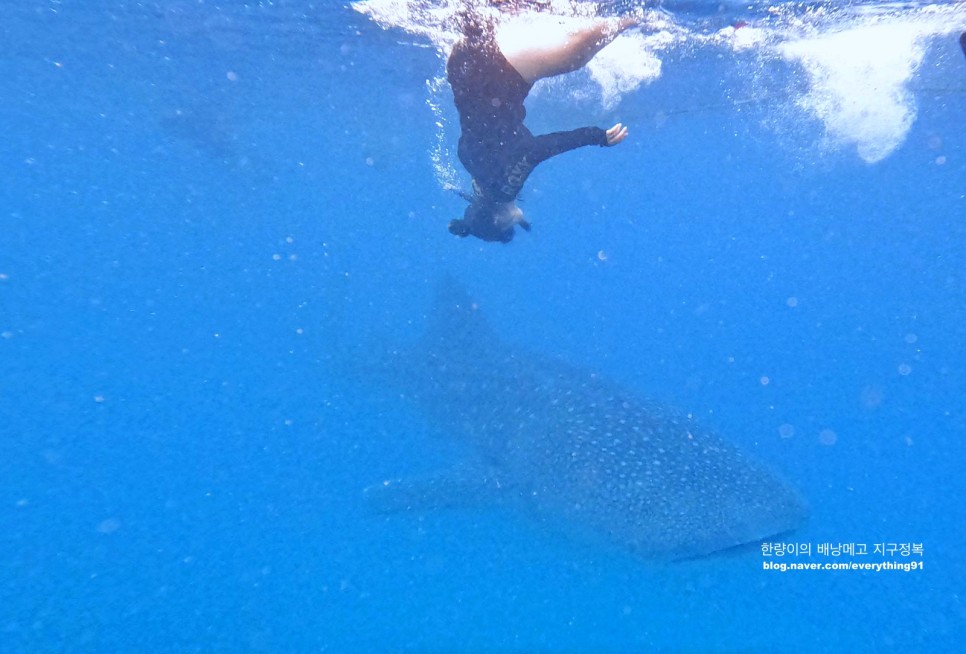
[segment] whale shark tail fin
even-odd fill
[[[460,282],[450,275],[445,275],[437,285],[434,304],[429,319],[429,324],[424,337],[436,352],[442,351],[472,355],[477,355],[488,349],[488,346],[496,342],[497,336],[480,310],[478,305],[470,296]]]

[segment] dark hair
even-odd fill
[[[467,225],[465,220],[461,219],[455,219],[450,221],[448,228],[451,234],[461,237],[465,237],[471,234],[471,230]]]
[[[463,218],[451,220],[448,227],[450,233],[459,237],[474,236],[485,241],[508,243],[514,238],[514,226],[499,228],[493,220],[493,213],[496,209],[496,204],[479,196],[465,209]]]

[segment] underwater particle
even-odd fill
[[[914,333],[907,333],[904,338],[905,342],[909,344],[913,344],[917,342],[918,338],[918,336]]]
[[[936,150],[940,149],[943,145],[943,141],[941,137],[937,135],[931,135],[928,140],[928,147],[931,149]]]
[[[793,425],[786,423],[783,424],[778,427],[779,436],[783,439],[788,439],[793,437],[795,433],[795,429]]]
[[[111,534],[116,532],[121,526],[121,522],[116,518],[109,518],[100,522],[97,527],[97,531],[102,534]]]
[[[824,445],[828,446],[832,446],[836,444],[837,440],[837,436],[836,432],[830,429],[822,429],[819,433],[818,438],[819,442]]]
[[[375,163],[374,158],[370,156],[371,157],[366,157],[365,162],[366,165],[370,167],[374,166]]]
[[[874,409],[880,406],[884,399],[884,394],[881,388],[871,385],[863,389],[860,398],[862,405],[867,409]]]
[[[229,71],[225,74],[228,80],[233,82],[238,81],[238,74],[233,71]]]
[[[0,281],[5,281],[9,280],[9,275],[6,273],[0,273]]]
[[[95,395],[93,399],[95,403],[101,403],[105,402],[105,398],[103,395],[97,394],[99,395]]]
[[[939,155],[941,156],[936,157],[935,162],[936,165],[945,165],[947,161],[947,157],[943,155]]]
[[[911,372],[912,369],[910,365],[905,363],[903,363],[898,366],[898,371],[899,375],[904,376],[908,376]]]
[[[786,304],[789,308],[793,308],[797,307],[798,303],[798,301],[797,297],[792,296],[788,298],[787,297]]]
[[[13,332],[9,331],[2,331],[4,332],[0,332],[0,338],[7,340],[11,339],[14,335]]]
[[[606,262],[607,260],[607,255],[605,251],[603,250],[599,250],[597,254],[597,258],[602,262]]]
[[[911,436],[907,434],[903,438],[904,441],[906,445],[911,447],[914,443],[914,442]]]
[[[762,386],[766,386],[770,383],[770,379],[768,376],[764,375],[762,376],[761,376],[759,381]]]

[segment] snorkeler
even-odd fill
[[[502,30],[513,21],[501,21],[499,26],[488,16],[469,10],[459,16],[463,38],[455,45],[447,63],[447,74],[460,118],[461,132],[458,149],[459,159],[473,178],[473,194],[460,194],[470,202],[462,218],[450,221],[449,232],[462,237],[472,235],[484,240],[508,243],[513,237],[516,224],[529,232],[530,226],[515,201],[529,175],[539,163],[564,152],[588,145],[613,146],[626,139],[628,129],[619,123],[607,130],[591,127],[534,136],[524,124],[525,112],[524,101],[535,82],[540,79],[575,71],[586,64],[621,32],[636,24],[636,20],[629,17],[596,21],[575,31],[561,29],[554,42],[533,45],[528,38],[516,39]],[[491,5],[512,9],[541,3],[489,0]]]

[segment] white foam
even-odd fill
[[[623,96],[636,90],[643,84],[648,84],[659,78],[662,71],[662,61],[653,51],[654,38],[650,40],[640,33],[626,33],[616,39],[595,56],[587,66],[591,78],[599,87],[601,104],[607,109],[613,108]]]
[[[909,86],[935,38],[966,29],[966,2],[915,7],[888,3],[855,9],[832,4],[810,9],[783,3],[764,9],[759,18],[711,32],[699,21],[653,11],[640,11],[644,26],[621,35],[589,63],[586,73],[595,84],[586,84],[587,77],[541,86],[569,102],[588,97],[608,110],[638,88],[661,77],[664,53],[676,49],[687,51],[697,46],[722,47],[734,52],[759,54],[761,71],[754,78],[767,86],[764,94],[783,102],[775,115],[788,119],[788,108],[798,107],[820,122],[824,133],[820,138],[831,147],[852,149],[869,164],[883,160],[902,145],[917,115],[917,101]],[[458,37],[451,19],[467,0],[365,0],[352,3],[354,9],[366,15],[385,29],[398,29],[434,44],[443,59]],[[440,130],[432,156],[441,184],[451,186],[456,178],[452,155],[447,149],[448,136],[444,112],[446,84],[441,80],[431,80],[429,104]],[[553,0],[549,11],[535,19],[572,20],[594,15],[595,3]],[[764,73],[779,58],[804,72],[805,90],[795,96],[785,91],[787,81]],[[468,0],[482,8],[486,0]]]
[[[626,94],[658,78],[661,72],[661,62],[656,53],[684,40],[686,32],[662,14],[651,12],[644,15],[648,32],[630,32],[620,36],[597,55],[587,68],[592,80],[597,84],[597,100],[606,108],[611,108]],[[464,6],[464,0],[436,0],[432,3],[418,0],[362,0],[352,3],[352,8],[368,17],[385,29],[398,29],[431,42],[444,57],[458,38],[450,19]],[[576,24],[592,18],[596,9],[595,3],[566,0],[552,0],[547,11],[519,15],[510,23],[500,27],[500,40],[539,42],[541,30],[556,33],[560,24]],[[487,11],[484,0],[470,0],[483,11]]]
[[[427,105],[435,117],[437,130],[436,137],[436,143],[431,151],[430,156],[437,181],[442,189],[459,191],[460,187],[460,181],[456,166],[456,160],[449,146],[450,141],[447,137],[447,127],[448,121],[443,98],[448,95],[448,85],[444,76],[439,76],[427,81],[427,87],[429,94]]]
[[[917,101],[910,84],[935,38],[966,29],[966,2],[948,5],[906,6],[887,4],[860,7],[851,12],[832,5],[799,13],[787,5],[777,5],[769,9],[769,19],[738,28],[730,27],[719,30],[708,39],[710,43],[725,46],[737,52],[757,52],[761,59],[762,72],[777,57],[793,64],[804,72],[806,91],[790,97],[789,101],[819,121],[824,129],[823,141],[828,148],[853,148],[860,158],[869,163],[881,161],[902,145],[917,116]],[[774,115],[769,122],[780,124]],[[761,80],[773,79],[761,74]]]
[[[920,25],[906,21],[876,22],[836,32],[780,44],[778,50],[783,56],[801,65],[809,78],[809,91],[798,99],[798,104],[824,123],[828,139],[834,144],[850,144],[855,146],[860,158],[869,163],[879,162],[902,144],[915,118],[917,109],[914,95],[908,90],[907,85],[922,62],[925,53],[924,34]]]
[[[759,49],[768,44],[772,38],[767,30],[759,27],[745,26],[739,27],[730,26],[720,30],[707,39],[711,43],[719,45],[726,45],[737,51],[742,51]]]
[[[459,38],[452,30],[451,19],[465,4],[461,0],[436,0],[432,3],[413,0],[360,0],[350,4],[355,11],[367,16],[384,29],[399,29],[411,34],[428,40],[441,49],[447,48]]]

